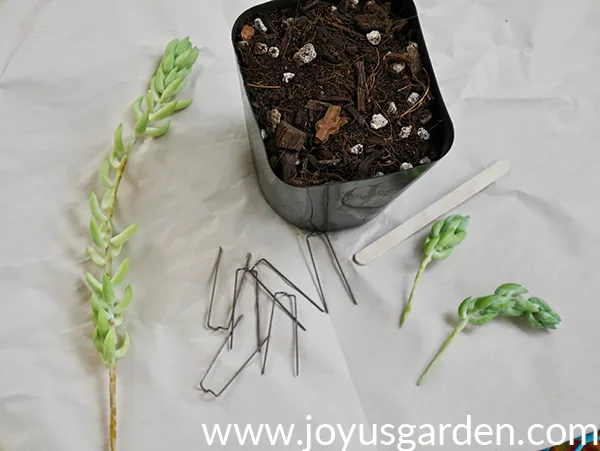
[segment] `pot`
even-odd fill
[[[438,142],[439,147],[436,151],[440,157],[435,161],[406,170],[365,180],[332,183],[323,185],[302,187],[293,186],[280,179],[271,168],[257,118],[250,104],[247,87],[240,69],[241,60],[237,58],[239,79],[241,84],[244,109],[252,156],[259,185],[262,193],[267,202],[276,213],[288,222],[301,229],[309,231],[334,231],[357,227],[370,221],[378,215],[394,200],[447,155],[454,141],[454,128],[442,97],[429,56],[415,5],[412,0],[392,0],[392,12],[403,18],[410,18],[408,26],[414,30],[413,40],[419,45],[422,63],[430,78],[430,90],[435,99],[430,106],[443,129],[442,138]],[[256,17],[297,4],[297,0],[272,0],[248,9],[239,16],[233,25],[231,39],[235,50],[242,26],[253,21]]]

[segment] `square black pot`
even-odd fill
[[[237,52],[237,44],[242,26],[267,12],[272,12],[297,4],[297,0],[273,0],[248,9],[238,17],[232,28],[231,41],[237,57],[239,78],[242,88],[246,121],[254,164],[260,188],[266,200],[273,210],[290,223],[302,229],[314,231],[335,231],[359,226],[371,220],[381,213],[386,206],[426,173],[448,153],[454,141],[454,129],[439,88],[426,46],[415,5],[412,0],[392,0],[392,12],[400,18],[407,18],[414,34],[412,38],[419,46],[423,67],[428,72],[430,81],[430,90],[434,98],[430,105],[435,117],[439,118],[443,137],[438,141],[440,148],[434,150],[440,157],[431,163],[417,166],[412,169],[402,171],[366,180],[332,183],[318,186],[298,187],[286,183],[277,176],[271,168],[257,118],[251,107],[248,95],[248,89],[243,79],[240,67],[241,61]]]

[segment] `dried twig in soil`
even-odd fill
[[[362,60],[356,62],[357,84],[357,107],[358,111],[362,114],[366,114],[366,80],[364,64]]]
[[[430,88],[430,80],[428,75],[426,71],[424,71],[427,76],[427,87],[424,93],[421,97],[418,102],[401,115],[399,119],[403,118],[407,115],[416,110],[424,103],[426,99],[429,94]]]
[[[257,84],[252,83],[248,83],[247,86],[252,88],[271,89],[279,89],[282,87],[280,86],[268,86]]]

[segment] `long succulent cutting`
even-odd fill
[[[101,269],[101,277],[86,271],[86,279],[92,291],[91,302],[94,329],[93,341],[102,361],[109,369],[110,427],[110,451],[116,450],[116,361],[124,357],[129,350],[130,340],[127,332],[121,334],[118,329],[123,323],[125,313],[132,300],[133,292],[129,285],[118,295],[118,286],[124,282],[129,266],[129,258],[125,258],[113,273],[113,261],[119,256],[126,241],[132,237],[138,227],[136,223],[117,231],[113,221],[118,191],[131,152],[143,141],[164,135],[170,128],[172,114],[189,106],[193,99],[179,100],[175,98],[184,87],[199,53],[187,37],[171,41],[167,46],[147,92],[136,100],[132,107],[134,122],[134,134],[126,145],[123,139],[123,124],[118,125],[114,133],[114,142],[112,150],[101,166],[100,179],[105,188],[101,197],[92,191],[89,197],[91,214],[90,225],[90,235],[94,246],[89,246],[86,251],[93,263]]]
[[[494,294],[483,297],[465,299],[459,306],[458,313],[461,321],[450,335],[426,369],[416,384],[421,385],[434,365],[456,337],[469,323],[478,326],[483,325],[500,315],[525,318],[531,327],[541,329],[554,329],[561,321],[559,314],[540,298],[534,297],[524,298],[524,294],[528,293],[527,289],[520,285],[512,283],[508,283],[500,286],[495,290]]]
[[[470,216],[453,215],[435,222],[430,233],[425,239],[423,249],[424,257],[417,273],[410,293],[408,302],[400,320],[400,326],[404,325],[412,308],[413,298],[421,277],[426,268],[432,260],[443,260],[449,257],[455,247],[463,241],[466,237],[466,233],[470,220]]]

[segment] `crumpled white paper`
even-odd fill
[[[263,377],[255,360],[223,397],[212,401],[194,388],[224,338],[203,327],[210,291],[209,277],[220,245],[225,249],[215,316],[223,322],[234,269],[242,263],[246,253],[268,258],[317,300],[301,235],[274,214],[262,198],[253,173],[230,34],[235,17],[257,2],[237,0],[208,1],[84,2],[61,0],[0,0],[0,231],[1,326],[0,331],[0,451],[107,450],[107,375],[92,346],[87,290],[82,282],[88,222],[87,196],[97,181],[97,171],[118,122],[130,123],[129,105],[143,90],[168,40],[188,35],[203,50],[190,81],[194,104],[174,119],[171,134],[132,158],[121,194],[120,221],[141,225],[127,252],[132,262],[128,281],[134,288],[134,301],[127,318],[133,349],[118,366],[119,449],[194,450],[207,448],[200,424],[295,423],[300,431],[309,423],[381,425],[463,424],[469,414],[474,424],[512,423],[517,437],[525,440],[528,426],[595,422],[597,373],[595,319],[600,312],[594,289],[600,244],[595,203],[600,188],[597,125],[599,120],[600,6],[595,0],[560,2],[553,0],[421,0],[418,6],[431,57],[456,129],[456,142],[449,156],[392,204],[377,220],[360,228],[331,235],[360,304],[353,307],[321,247],[317,252],[331,314],[327,317],[299,299],[300,316],[309,331],[300,333],[300,379],[292,376],[291,327],[283,315],[276,318],[267,374]],[[349,259],[357,251],[499,158],[511,160],[512,172],[456,211],[473,216],[468,238],[447,261],[427,268],[407,327],[399,331],[396,325],[418,264],[425,229],[368,267],[356,267]],[[508,280],[521,283],[556,308],[564,320],[557,331],[535,334],[510,322],[497,321],[459,336],[421,388],[414,383],[454,324],[457,307],[463,297],[484,295]],[[255,344],[251,289],[246,287],[241,309],[248,313],[239,328],[233,353],[225,353],[210,382],[216,387],[248,356]],[[347,450],[365,448],[354,438]],[[254,449],[272,449],[265,440]],[[459,449],[446,436],[447,449]],[[241,449],[232,441],[224,449]],[[523,450],[543,448],[525,443]]]

